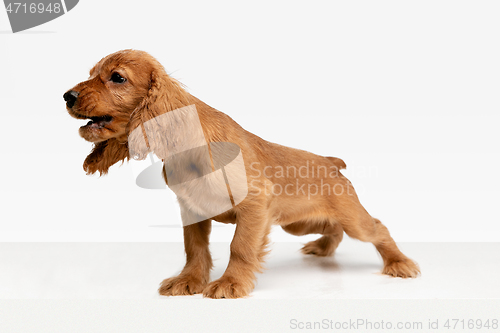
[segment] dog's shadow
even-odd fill
[[[301,255],[300,262],[309,268],[318,268],[323,271],[332,272],[338,272],[341,270],[341,266],[338,262],[335,257],[320,257],[309,255]]]
[[[263,274],[258,274],[257,280],[264,283],[258,285],[265,285],[267,280],[272,281],[276,279],[287,279],[287,277],[300,275],[300,279],[321,274],[331,274],[331,278],[338,277],[345,273],[348,274],[354,273],[358,274],[373,273],[379,273],[384,263],[377,263],[366,261],[354,260],[348,255],[337,253],[333,256],[325,257],[321,257],[310,255],[305,255],[298,251],[296,256],[285,258],[281,256],[270,256],[263,266],[264,267]],[[225,261],[221,258],[214,258],[214,267],[211,273],[211,279],[214,280],[222,276],[226,268]]]
[[[376,264],[372,262],[362,261],[354,261],[341,254],[336,254],[333,256],[325,257],[321,257],[310,255],[305,255],[298,252],[299,258],[291,258],[284,260],[271,262],[265,274],[273,273],[271,274],[288,274],[292,270],[303,270],[306,272],[311,272],[312,274],[321,272],[337,274],[345,272],[347,273],[356,271],[379,270],[382,268],[381,264]]]
[[[275,260],[270,260],[265,273],[258,276],[257,283],[254,291],[258,293],[264,292],[265,297],[308,297],[311,295],[324,295],[329,294],[336,295],[342,292],[346,285],[345,279],[353,276],[357,276],[361,277],[367,274],[375,274],[379,273],[383,265],[365,260],[352,260],[360,258],[353,258],[348,254],[335,253],[333,257],[320,257],[309,255],[305,255],[299,252],[300,257],[296,258],[275,258]],[[308,291],[306,293],[298,291]]]
[[[318,268],[324,271],[328,271],[334,273],[359,271],[376,270],[380,270],[382,266],[382,263],[378,264],[371,262],[365,261],[353,260],[341,254],[335,254],[334,256],[328,257],[320,257],[309,255],[302,255],[301,261],[303,265],[313,268]]]

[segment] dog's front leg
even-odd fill
[[[178,276],[166,279],[161,283],[158,294],[167,296],[184,295],[189,295],[201,293],[210,279],[210,271],[212,267],[212,260],[209,248],[209,237],[211,230],[211,220],[206,220],[190,225],[184,226],[184,241],[186,256],[186,264],[183,270]]]
[[[208,284],[203,291],[203,296],[211,298],[237,298],[246,296],[254,289],[255,273],[261,271],[261,263],[265,254],[267,253],[266,249],[270,227],[269,220],[263,207],[247,208],[244,211],[237,214],[235,234],[230,246],[231,250],[230,259],[228,266],[222,277]]]

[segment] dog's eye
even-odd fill
[[[110,80],[113,82],[118,83],[123,83],[127,80],[121,76],[121,75],[116,72],[114,72],[111,76]]]

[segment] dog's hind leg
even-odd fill
[[[323,236],[316,240],[306,243],[300,251],[305,254],[320,256],[331,256],[339,245],[343,238],[343,228],[339,223],[327,221],[323,222],[303,221],[298,221],[282,227],[288,233],[298,236],[309,234],[322,234]]]
[[[363,241],[373,243],[376,248],[382,257],[384,263],[384,267],[382,273],[392,276],[405,278],[418,276],[420,272],[417,264],[407,257],[400,251],[388,230],[379,220],[371,217],[362,207],[349,217],[345,216],[339,220],[344,230],[348,236]]]

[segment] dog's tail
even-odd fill
[[[342,159],[334,157],[326,157],[330,162],[340,170],[342,169],[346,169],[346,164]]]

